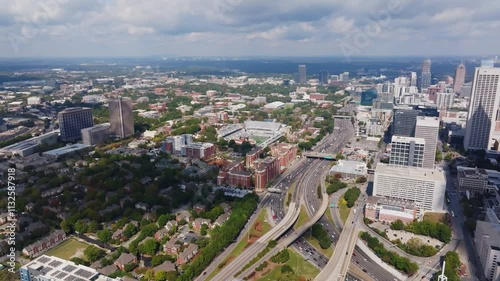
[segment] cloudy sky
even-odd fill
[[[497,55],[500,45],[500,17],[500,1],[482,0],[348,0],[138,0],[0,0],[0,57],[67,56],[75,57],[96,56],[138,56],[157,55],[214,56],[277,55],[281,56],[398,55],[433,56],[438,55]]]

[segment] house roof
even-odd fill
[[[116,262],[122,265],[126,265],[126,264],[130,263],[135,260],[135,256],[132,254],[126,253],[122,253],[119,257],[115,262]]]
[[[172,262],[168,261],[166,261],[160,265],[157,266],[152,269],[156,272],[159,271],[166,271],[164,272],[174,271],[176,270],[175,266]]]
[[[97,269],[98,272],[104,275],[110,275],[117,271],[118,269],[116,265],[113,264],[99,269]]]

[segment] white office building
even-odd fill
[[[481,268],[488,281],[495,281],[500,280],[500,225],[488,222],[481,221],[477,221],[474,239],[476,252],[479,258],[481,264]]]
[[[421,138],[406,137],[400,136],[393,136],[391,144],[390,163],[392,165],[409,166],[422,168],[424,162],[425,140]]]
[[[94,145],[101,144],[106,142],[106,140],[110,138],[110,123],[104,123],[91,127],[82,129],[81,131],[82,137],[82,143],[88,145]]]
[[[482,149],[488,149],[493,146],[495,135],[495,128],[497,123],[500,98],[500,68],[485,67],[475,68],[474,77],[467,121],[466,132],[464,143],[465,149],[471,149],[475,150]]]
[[[437,93],[436,98],[436,105],[438,109],[447,109],[451,107],[453,107],[455,94],[453,93]]]
[[[443,210],[445,197],[445,192],[446,182],[443,173],[434,169],[398,166],[388,165],[383,163],[379,163],[376,168],[374,178],[373,196],[381,197],[389,199],[397,199],[407,201],[413,203],[418,208],[419,212],[428,211],[434,211]]]
[[[438,138],[439,132],[439,128],[440,122],[438,118],[432,117],[418,116],[417,118],[415,132],[415,137],[419,138],[423,138],[425,141],[425,146],[423,167],[431,169],[435,167],[435,157]]]
[[[40,105],[42,101],[41,97],[37,97],[35,96],[33,97],[28,97],[27,100],[27,104],[30,105]]]

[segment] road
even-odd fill
[[[314,224],[322,217],[327,208],[329,203],[328,199],[325,194],[323,198],[322,203],[317,211],[314,216],[303,225],[289,234],[286,234],[283,238],[279,240],[277,246],[272,249],[265,255],[251,266],[239,275],[244,277],[250,275],[255,268],[263,262],[269,259],[281,250],[288,247],[290,245],[307,231]],[[227,279],[216,279],[219,280],[229,280]],[[285,217],[284,222],[286,219],[286,215]]]

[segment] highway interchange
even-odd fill
[[[259,208],[268,207],[272,210],[274,222],[271,224],[287,225],[298,216],[297,209],[300,213],[300,202],[304,203],[310,218],[318,212],[322,199],[318,197],[317,189],[322,177],[331,166],[329,161],[302,158],[275,180],[273,188],[280,189],[283,193],[267,193],[262,196]],[[313,247],[301,237],[296,238],[297,232],[290,228],[286,233],[278,231],[278,235],[270,234],[266,236],[267,240],[271,237],[284,245],[291,243],[291,247],[295,248],[306,259],[322,270],[330,260]],[[354,138],[354,128],[350,119],[336,119],[335,131],[326,137],[312,149],[317,152],[335,154]],[[353,247],[354,253],[351,266],[358,269],[358,273],[362,270],[363,280],[393,280],[393,276],[376,263],[358,249]],[[223,268],[212,280],[232,280],[233,276],[254,256],[266,247],[262,236],[258,241],[254,243],[228,265]],[[318,223],[322,224],[325,229],[332,238],[333,242],[332,246],[337,244],[342,230],[341,224],[333,225],[325,215],[320,218],[316,215],[319,219]],[[202,281],[228,256],[235,246],[243,237],[245,232],[242,232],[235,243],[229,246],[205,271],[197,280]],[[289,210],[285,210],[285,204],[288,189],[296,182]],[[249,228],[255,222],[257,211],[250,219],[245,229]],[[345,280],[362,280],[348,273]],[[351,106],[347,109],[351,111],[355,108]],[[369,274],[373,279],[366,278]],[[276,232],[275,227],[270,232]],[[289,214],[295,212],[295,216]],[[325,193],[325,203],[327,198]],[[290,208],[294,209],[290,213]],[[283,223],[284,218],[287,222]],[[246,276],[242,273],[241,277]],[[283,234],[282,238],[278,239]]]

